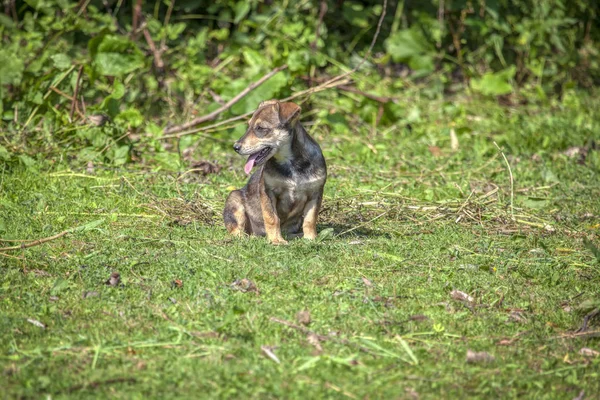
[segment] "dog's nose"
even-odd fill
[[[233,148],[235,151],[239,153],[241,149],[241,144],[239,142],[235,142],[233,146]]]

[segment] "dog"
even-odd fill
[[[232,147],[239,154],[248,157],[244,170],[247,175],[256,168],[245,187],[231,192],[226,201],[223,213],[224,223],[229,233],[238,236],[246,234],[264,236],[273,244],[288,244],[283,236],[284,232],[289,238],[302,236],[307,239],[315,239],[317,235],[317,219],[322,202],[327,173],[326,163],[320,147],[299,122],[301,108],[293,102],[280,102],[276,100],[268,100],[261,103],[250,119],[247,131]]]

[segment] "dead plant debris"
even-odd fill
[[[254,282],[246,278],[242,278],[244,279],[238,279],[233,282],[230,286],[233,290],[237,290],[243,292],[241,293],[253,292],[258,295],[260,292],[258,288]]]
[[[221,171],[222,167],[215,163],[212,163],[208,161],[203,160],[199,161],[192,162],[190,172],[194,172],[204,176],[211,174],[217,174]]]
[[[42,329],[46,329],[46,325],[41,322],[38,320],[30,318],[27,318],[27,322],[31,323],[33,325],[38,327]]]
[[[148,210],[156,211],[176,225],[185,226],[194,222],[198,222],[212,226],[216,221],[217,214],[214,210],[213,206],[207,202],[198,198],[192,201],[188,201],[180,198],[171,198],[167,199],[160,199],[148,204],[144,205]]]
[[[311,321],[311,315],[309,310],[303,310],[299,312],[298,312],[296,316],[297,322],[303,325],[306,326],[310,325]]]
[[[466,293],[459,290],[452,290],[450,294],[452,298],[453,299],[459,301],[468,303],[472,303],[474,302],[474,298]]]
[[[489,353],[483,351],[481,352],[476,352],[472,350],[467,350],[466,358],[466,362],[469,363],[473,364],[482,363],[489,363],[494,361],[495,359],[496,358]]]
[[[584,347],[579,350],[579,354],[584,356],[587,357],[596,357],[600,355],[600,352],[592,349],[590,348]]]
[[[107,281],[105,281],[105,284],[111,286],[115,286],[119,285],[121,281],[120,276],[121,275],[117,272],[113,272]]]

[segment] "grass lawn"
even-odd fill
[[[600,301],[600,151],[599,97],[571,92],[545,105],[500,106],[496,102],[463,98],[447,101],[406,98],[406,116],[391,127],[353,125],[349,132],[321,113],[302,120],[323,149],[330,168],[317,241],[294,240],[287,246],[271,246],[262,238],[233,239],[227,235],[219,216],[228,191],[244,184],[243,160],[229,148],[240,129],[201,139],[194,158],[215,161],[223,168],[216,173],[173,172],[154,164],[134,164],[130,167],[92,166],[57,156],[29,167],[3,166],[0,181],[0,247],[20,245],[8,240],[45,238],[73,228],[68,235],[26,249],[0,251],[0,384],[5,398],[144,398],[348,398],[355,399],[524,398],[547,399],[600,398],[600,318],[591,318],[586,332],[576,333],[584,318]]]

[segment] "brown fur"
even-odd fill
[[[226,202],[223,214],[225,225],[228,231],[234,235],[251,234],[267,237],[272,244],[283,244],[287,243],[283,236],[303,236],[308,239],[314,239],[317,235],[316,229],[318,213],[322,202],[323,190],[326,179],[326,165],[319,145],[311,138],[298,121],[300,113],[300,107],[293,103],[281,103],[276,100],[270,100],[260,104],[250,121],[248,130],[233,146],[241,155],[251,155],[264,151],[265,156],[257,159],[256,169],[245,187],[231,192]]]

